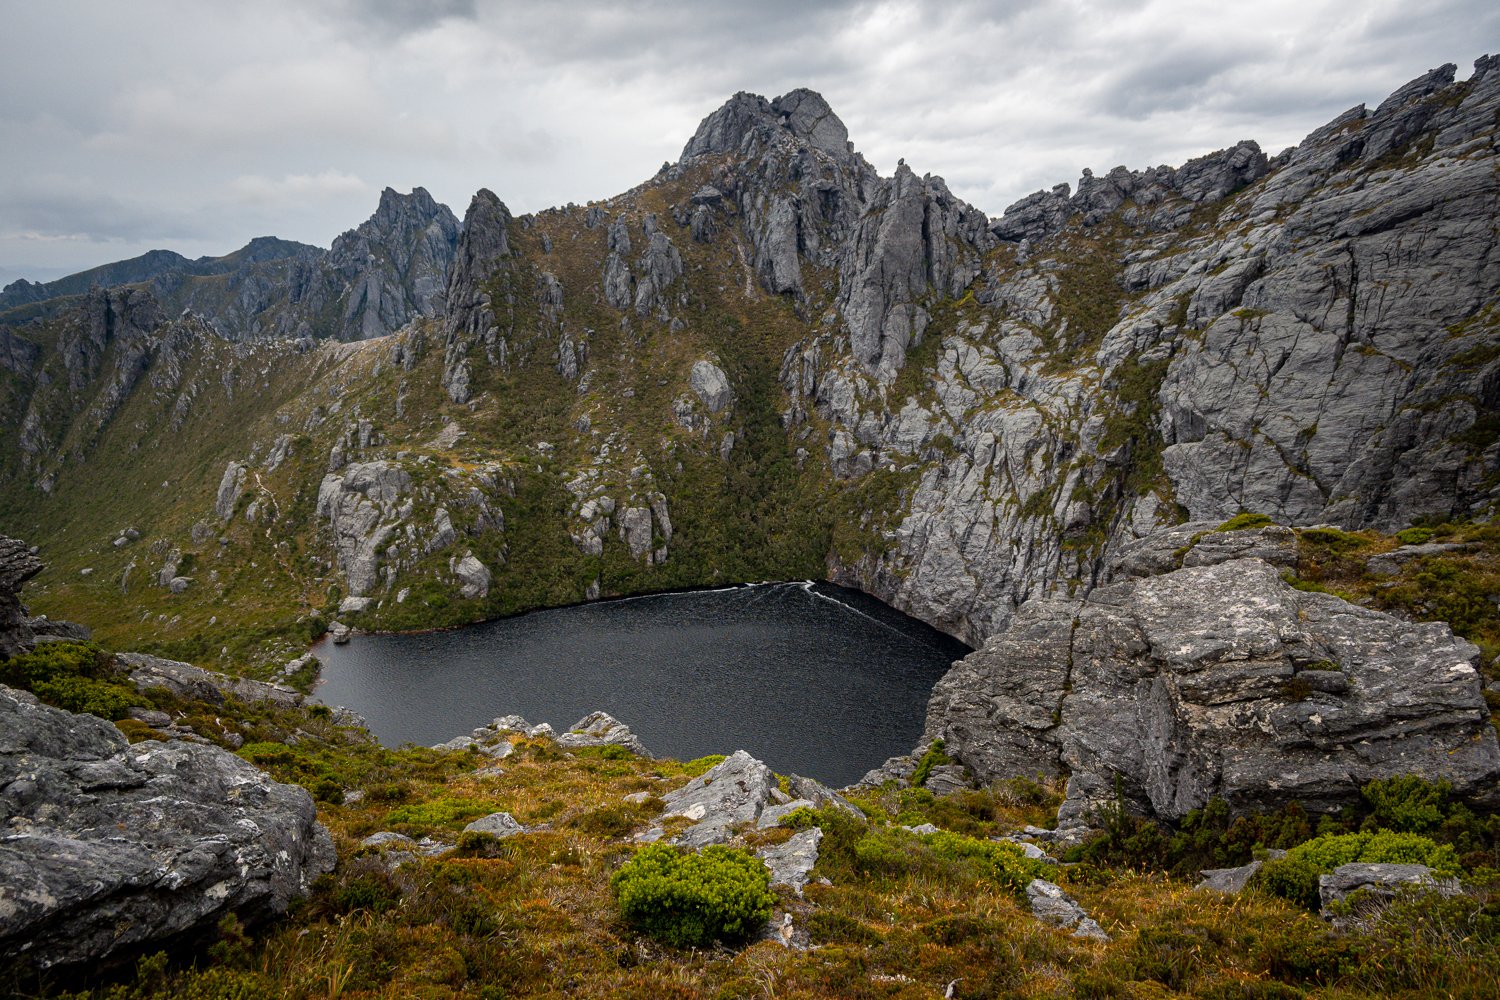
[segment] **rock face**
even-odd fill
[[[24,542],[0,535],[0,660],[7,659],[30,648],[34,632],[28,623],[25,607],[20,603],[20,590],[23,584],[43,569],[43,564]]]
[[[182,742],[147,741],[131,747],[112,723],[43,706],[29,695],[0,686],[0,796],[8,823],[0,842],[0,956],[42,968],[96,962],[122,951],[214,927],[221,916],[233,911],[249,922],[284,912],[291,900],[305,895],[313,878],[334,866],[333,846],[326,830],[316,822],[313,800],[303,788],[274,782],[252,765],[218,748]]]
[[[984,781],[1016,775],[1071,774],[1059,823],[1082,822],[1121,792],[1133,808],[1172,821],[1220,796],[1236,809],[1273,808],[1296,800],[1311,809],[1329,809],[1358,798],[1358,788],[1369,780],[1411,772],[1450,780],[1459,793],[1494,801],[1500,775],[1500,751],[1481,696],[1476,648],[1441,624],[1411,624],[1325,594],[1296,591],[1262,560],[1242,559],[1103,586],[1081,601],[1036,601],[1024,606],[1009,629],[955,666],[935,687],[928,711],[927,736],[944,738],[946,750]]]
[[[350,595],[361,597],[377,585],[380,555],[394,535],[403,515],[399,501],[411,485],[410,475],[402,468],[386,462],[352,463],[339,474],[325,476],[318,493],[317,514],[326,520],[333,534],[338,564],[346,577]]]
[[[0,490],[28,513],[48,490],[93,489],[116,471],[88,463],[103,441],[157,465],[179,429],[228,434],[255,393],[253,440],[212,458],[215,474],[233,457],[247,468],[222,552],[245,561],[248,530],[292,529],[310,573],[357,597],[401,593],[396,574],[478,592],[453,574],[466,544],[496,577],[530,584],[568,564],[558,601],[715,580],[727,523],[764,530],[753,572],[822,575],[868,592],[976,646],[1005,629],[1023,602],[1064,594],[1074,598],[1109,580],[1251,555],[1280,564],[1290,547],[1271,533],[1202,536],[1185,557],[1151,539],[1182,524],[1215,526],[1246,507],[1285,523],[1398,528],[1417,518],[1485,517],[1500,502],[1494,297],[1500,278],[1494,228],[1500,61],[1487,57],[1461,82],[1450,66],[1425,74],[1372,109],[1353,109],[1272,159],[1247,141],[1176,167],[1102,169],[1024,199],[996,221],[908,165],[883,178],[857,153],[829,103],[804,89],[771,100],[740,93],[706,118],[676,161],[635,189],[597,203],[514,217],[493,192],[476,193],[460,230],[422,193],[383,195],[376,216],[315,261],[262,246],[256,288],[246,278],[235,324],[256,340],[227,345],[213,332],[230,312],[203,300],[205,319],[177,313],[184,300],[146,286],[80,290],[51,331],[27,327],[37,289],[21,285],[22,313],[0,316],[1,403],[22,416],[14,441],[0,441]],[[561,517],[578,550],[510,565],[493,512],[512,509]],[[350,483],[349,463],[407,469],[414,485],[387,506]],[[330,460],[318,538],[306,513],[307,454],[328,448]],[[388,343],[314,346],[311,336],[361,337],[409,317]],[[168,501],[143,496],[147,530],[179,522]],[[208,508],[215,485],[153,468]],[[199,557],[215,526],[165,540]],[[826,531],[838,541],[817,553],[779,540]],[[217,585],[205,559],[184,596],[190,601]],[[432,281],[450,236],[456,241],[440,296]],[[509,586],[488,608],[546,589]],[[490,512],[463,505],[472,485]]]

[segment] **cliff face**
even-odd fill
[[[854,150],[843,124],[818,94],[798,90],[772,101],[740,93],[704,121],[675,164],[618,198],[515,218],[491,191],[477,194],[461,228],[423,193],[387,194],[367,224],[206,324],[141,289],[103,291],[29,324],[0,327],[0,407],[21,434],[0,456],[7,509],[35,522],[32,538],[60,551],[62,601],[108,589],[175,630],[208,629],[214,603],[243,586],[289,616],[357,595],[370,625],[424,625],[633,590],[772,576],[826,575],[862,588],[975,644],[1003,630],[1026,599],[1086,594],[1122,545],[1190,518],[1217,521],[1249,508],[1288,522],[1399,529],[1417,519],[1486,516],[1497,498],[1499,384],[1496,136],[1500,65],[1486,57],[1465,82],[1446,66],[1404,86],[1374,110],[1355,108],[1274,158],[1249,141],[1175,168],[1117,169],[1027,197],[994,220],[904,165],[884,179]],[[373,462],[401,489],[376,500],[356,487]],[[146,588],[168,563],[196,582],[171,596]],[[404,325],[398,334],[350,345],[293,342],[304,334],[360,339]],[[141,546],[113,544],[128,518],[143,535]],[[112,526],[90,536],[79,518]]]

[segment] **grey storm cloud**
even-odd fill
[[[241,6],[141,0],[128,4],[65,0],[9,7],[0,50],[0,274],[78,269],[161,246],[191,255],[228,252],[254,236],[271,234],[323,245],[370,214],[382,187],[425,187],[461,214],[474,190],[488,186],[519,212],[614,195],[637,184],[678,154],[700,120],[738,90],[774,96],[803,85],[821,91],[844,120],[858,149],[887,174],[902,157],[918,171],[942,174],[957,193],[993,215],[1031,191],[1112,167],[1175,163],[1250,137],[1274,153],[1357,102],[1377,102],[1405,81],[1443,62],[1469,63],[1500,37],[1500,8],[1487,0],[1437,0],[1420,6],[1388,0],[1265,0],[1253,7],[1200,0],[959,0],[768,0],[760,3],[465,0],[265,0]]]

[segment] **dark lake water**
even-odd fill
[[[382,743],[432,745],[511,713],[562,731],[593,710],[604,710],[629,725],[653,754],[683,759],[744,749],[782,773],[794,772],[842,787],[891,756],[909,751],[920,736],[930,688],[969,647],[865,595],[825,583],[781,583],[637,597],[544,611],[435,633],[359,636],[343,647],[324,641],[313,649],[324,665],[316,699],[361,713]]]

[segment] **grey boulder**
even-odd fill
[[[674,838],[675,843],[694,848],[729,841],[740,824],[754,825],[772,797],[772,791],[777,788],[776,778],[769,767],[740,749],[712,769],[662,798],[667,806],[662,818],[685,817],[694,822]]]
[[[1331,873],[1319,876],[1319,894],[1322,916],[1331,920],[1337,929],[1347,929],[1361,925],[1379,913],[1404,891],[1421,890],[1451,896],[1461,892],[1458,879],[1435,877],[1430,867],[1418,864],[1366,863],[1352,863],[1340,866]]]
[[[31,695],[0,686],[0,810],[8,819],[0,844],[0,957],[43,968],[99,962],[119,952],[210,929],[228,912],[250,923],[284,913],[291,901],[306,894],[313,878],[333,868],[335,854],[329,834],[317,821],[312,797],[301,787],[275,782],[249,763],[218,748],[177,741],[130,745],[115,726],[94,716],[74,714],[40,704]]]
[[[556,737],[557,744],[565,748],[620,746],[639,756],[651,756],[637,736],[624,724],[605,712],[596,711],[575,723],[568,732],[560,734]]]
[[[946,752],[969,767],[982,782],[1008,777],[1070,774],[1059,826],[1084,824],[1120,792],[1133,810],[1174,821],[1220,796],[1235,810],[1272,809],[1296,801],[1313,810],[1330,810],[1359,799],[1359,787],[1373,779],[1413,773],[1449,780],[1459,794],[1490,804],[1500,795],[1500,751],[1480,689],[1477,648],[1441,624],[1407,622],[1324,594],[1298,591],[1283,581],[1277,568],[1259,559],[1241,559],[1098,587],[1085,600],[1041,600],[1023,605],[1009,629],[955,665],[934,689],[928,710],[927,738],[944,738]]]
[[[1026,887],[1027,900],[1033,914],[1037,919],[1057,927],[1071,930],[1073,937],[1109,942],[1109,936],[1086,912],[1075,900],[1054,883],[1040,879],[1033,879]]]

